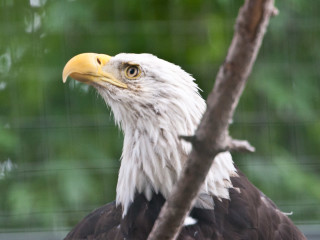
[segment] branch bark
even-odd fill
[[[194,136],[182,138],[188,141],[192,142],[193,148],[179,180],[175,186],[170,196],[167,200],[147,240],[167,240],[176,239],[181,229],[182,223],[189,212],[197,196],[198,192],[206,177],[215,156],[220,152],[230,150],[254,151],[254,149],[247,141],[235,140],[230,137],[228,132],[229,124],[244,88],[262,42],[270,17],[277,14],[277,10],[274,6],[274,0],[246,0],[239,12],[235,26],[235,32],[225,60],[218,72],[214,87],[207,100],[207,109],[202,119]]]

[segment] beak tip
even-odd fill
[[[62,74],[62,79],[63,83],[66,83],[67,80],[70,75],[71,75],[72,71],[71,72],[69,68],[68,70],[70,63],[69,65],[69,61],[64,68]]]
[[[65,84],[68,78],[69,74],[65,74],[65,72],[63,72],[62,77],[63,84],[64,82]]]
[[[67,77],[63,77],[62,79],[63,83],[66,83],[67,79]]]

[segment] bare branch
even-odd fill
[[[227,138],[226,148],[221,150],[235,151],[244,152],[254,152],[255,150],[255,148],[246,140],[242,140],[232,139],[229,135]],[[179,136],[179,138],[187,142],[189,142],[193,144],[196,142],[196,136]]]
[[[230,139],[227,150],[231,151],[246,152],[254,152],[255,150],[255,149],[248,141],[244,140]]]
[[[238,15],[236,23],[234,36],[226,58],[217,75],[214,88],[210,94],[207,101],[207,109],[195,134],[195,137],[181,137],[184,139],[192,142],[193,148],[189,156],[188,162],[184,168],[180,178],[166,202],[147,240],[167,240],[176,239],[180,231],[182,223],[192,206],[200,188],[204,181],[214,158],[219,152],[232,149],[254,151],[254,148],[246,141],[233,140],[229,135],[228,130],[229,124],[244,88],[249,74],[251,70],[259,49],[267,26],[271,16],[277,13],[274,6],[274,0],[246,0]]]
[[[272,11],[272,15],[271,16],[273,17],[278,15],[279,13],[279,11],[275,6]]]

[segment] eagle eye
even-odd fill
[[[131,65],[127,67],[125,71],[125,74],[127,78],[131,79],[135,79],[139,77],[141,73],[141,70],[139,66],[135,65]]]

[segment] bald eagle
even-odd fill
[[[65,239],[127,239],[138,240],[147,239],[161,208],[177,180],[191,150],[191,144],[179,139],[179,135],[193,135],[205,109],[206,105],[192,76],[185,72],[178,66],[149,54],[119,54],[113,57],[104,54],[84,53],[76,56],[69,60],[63,71],[63,82],[69,77],[94,87],[112,110],[115,121],[124,134],[124,141],[116,193],[116,200],[95,210],[78,223]],[[186,219],[178,239],[216,239],[223,240],[252,239],[267,240],[274,239],[291,240],[306,239],[288,217],[278,209],[274,203],[252,184],[234,164],[230,152],[224,152],[217,155],[201,188],[194,207]]]

